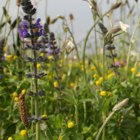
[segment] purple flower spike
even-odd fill
[[[48,55],[53,54],[55,52],[52,50],[51,49],[48,53]]]
[[[2,79],[2,76],[0,74],[0,79]]]
[[[39,22],[41,21],[40,17],[39,20],[38,18],[35,24],[36,27],[40,29],[44,28],[42,27],[44,26],[41,26]]]
[[[60,48],[57,48],[56,51],[57,55],[59,53],[63,53],[60,51]]]

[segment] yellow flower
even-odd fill
[[[25,137],[27,134],[26,130],[21,130],[21,133],[20,131],[21,136]]]
[[[52,78],[52,76],[49,76],[50,81]]]
[[[58,88],[56,87],[58,87],[58,82],[54,82],[54,87]]]
[[[17,59],[18,57],[19,56],[14,56],[14,59]]]
[[[12,137],[9,137],[8,140],[13,140]]]
[[[137,70],[135,68],[131,68],[131,72],[135,72]]]
[[[70,86],[73,87],[76,85],[73,83],[71,83]]]
[[[110,92],[109,91],[108,96],[112,96],[112,93]]]
[[[8,50],[7,49],[7,47],[4,47],[4,51]]]
[[[48,116],[44,114],[43,116],[42,114],[42,117],[46,117]]]
[[[102,83],[100,81],[96,81],[96,86],[98,86]]]
[[[127,30],[130,26],[121,22],[120,20],[119,22],[120,26],[122,31],[127,32]]]
[[[80,64],[82,64],[82,61],[80,61]]]
[[[74,123],[73,122],[69,122],[68,124],[68,128],[70,128],[74,127]]]
[[[62,80],[64,80],[66,76],[66,74],[63,74],[62,76]]]
[[[50,64],[50,63],[48,63],[47,65],[49,68]]]
[[[51,73],[48,71],[45,72],[49,75]]]
[[[11,59],[13,56],[11,54],[6,57],[9,59]]]
[[[99,75],[95,74],[94,73],[93,78],[98,78],[98,76]]]
[[[100,68],[104,67],[102,65],[102,63],[99,63]]]
[[[19,99],[18,98],[18,97],[15,97],[14,99],[17,103]]]
[[[19,94],[15,92],[14,91],[13,96],[17,97],[18,95]]]
[[[41,68],[41,64],[37,64],[37,68]]]
[[[125,66],[124,68],[125,72],[127,70],[127,66]]]
[[[89,69],[91,70],[95,70],[96,68],[97,67],[93,66]]]
[[[25,77],[23,80],[26,81]]]
[[[106,91],[101,91],[100,95],[102,96],[106,96]]]
[[[24,88],[21,92],[22,92],[24,95],[26,90]]]
[[[116,58],[113,60],[116,62],[119,60]]]
[[[111,72],[111,70],[106,71],[110,74]]]
[[[44,55],[44,53],[42,53],[39,55],[43,57]]]
[[[101,83],[103,81],[103,77],[100,77],[99,80]]]
[[[53,56],[49,56],[48,59],[52,60],[53,58]]]
[[[140,108],[140,103],[139,105],[139,110]]]
[[[116,74],[112,73],[108,75],[108,79],[109,79]]]
[[[69,63],[68,66],[71,67],[72,63]]]

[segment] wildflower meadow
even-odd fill
[[[76,42],[73,22],[77,22],[78,18],[74,21],[74,14],[70,13],[68,17],[58,14],[55,18],[51,18],[50,13],[45,12],[45,19],[38,18],[36,15],[40,9],[36,8],[41,0],[15,0],[15,6],[17,6],[17,15],[16,19],[11,18],[9,10],[11,0],[3,0],[5,1],[0,18],[0,125],[0,140],[140,140],[140,45],[140,25],[139,0],[131,0],[135,5],[130,5],[130,0],[104,0],[108,7],[106,12],[102,12],[102,1],[92,0],[80,0],[87,6],[89,11],[91,11],[93,23],[88,29],[84,38],[83,37],[80,42]],[[61,32],[56,31],[51,31],[51,27],[57,24],[57,21],[61,21]],[[48,7],[47,2],[52,0],[46,0],[46,10]],[[86,22],[84,19],[80,26]],[[114,18],[116,13],[119,18]]]

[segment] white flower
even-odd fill
[[[70,52],[73,50],[74,50],[75,46],[73,42],[71,41],[70,40],[67,44],[68,46],[67,51]]]
[[[119,23],[122,31],[123,30],[125,32],[127,32],[127,30],[130,26],[121,22],[120,20]]]

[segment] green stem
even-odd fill
[[[105,121],[99,130],[98,134],[97,135],[95,140],[98,140],[100,136],[102,131],[106,125],[107,123],[110,119],[115,113],[116,112],[112,112]]]
[[[45,11],[45,17],[47,21],[47,12],[48,0],[46,0]]]
[[[76,120],[77,130],[77,134],[78,132],[78,104],[75,105],[75,110]]]
[[[102,63],[103,67],[102,71],[103,81],[103,89],[105,89],[105,83],[104,85],[105,81],[105,43],[103,46],[103,58]]]
[[[26,140],[28,140],[28,127],[25,127],[26,131]]]
[[[96,29],[96,25],[95,27],[95,46],[96,54],[97,66],[99,69],[99,64],[98,55],[98,51],[97,48],[98,50],[97,45],[97,38]],[[96,20],[95,19],[95,21],[96,21]]]
[[[90,29],[87,34],[86,38],[85,39],[83,50],[83,61],[84,73],[85,79],[85,81],[87,76],[86,75],[85,62],[84,64],[85,60],[85,54],[87,41],[90,34],[93,29],[100,20],[108,13],[113,9],[111,9],[109,10],[97,20],[94,24]]]
[[[84,114],[84,123],[86,126],[86,116],[87,112],[86,107],[86,102],[83,102]]]
[[[129,65],[130,55],[132,43],[133,38],[135,34],[136,30],[139,26],[139,25],[138,23],[134,30],[131,37],[130,42],[128,53],[127,61],[127,65],[126,76],[126,81],[128,77],[128,69]]]

